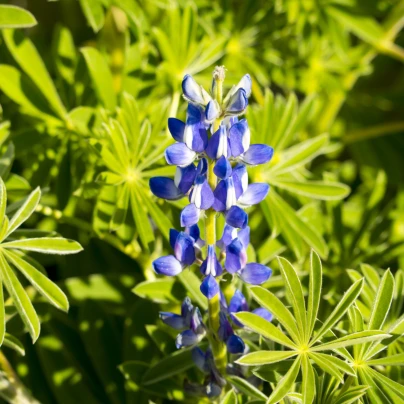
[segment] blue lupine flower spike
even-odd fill
[[[170,201],[187,198],[189,202],[182,210],[180,216],[181,231],[171,228],[168,241],[174,253],[156,259],[152,265],[158,275],[174,276],[193,266],[198,266],[201,279],[200,290],[210,304],[219,304],[220,317],[210,324],[220,324],[219,329],[209,331],[223,341],[229,354],[243,354],[246,347],[236,330],[242,326],[233,315],[240,311],[250,311],[246,299],[239,289],[235,292],[228,305],[220,288],[221,278],[224,271],[250,284],[263,284],[271,276],[272,270],[267,266],[249,261],[247,251],[250,240],[247,209],[261,202],[269,192],[269,185],[265,183],[249,183],[248,167],[267,163],[272,159],[274,151],[269,145],[251,143],[251,133],[247,120],[242,117],[248,105],[252,87],[251,77],[247,74],[222,97],[222,93],[225,70],[223,66],[217,66],[214,71],[210,94],[189,74],[185,75],[182,84],[183,95],[188,104],[185,122],[173,117],[168,119],[168,128],[175,142],[165,150],[166,163],[176,166],[174,178],[156,177],[150,179],[150,189],[155,196]],[[192,356],[195,363],[206,375],[203,386],[187,383],[187,393],[211,398],[220,395],[225,382],[216,366],[211,348],[204,352],[197,346],[207,333],[200,310],[187,297],[182,304],[181,314],[161,312],[160,317],[165,324],[179,331],[175,341],[178,348],[193,346]],[[215,215],[224,215],[225,224],[221,238],[207,231],[207,241],[201,239],[198,222],[206,217],[214,221],[210,229],[215,229]],[[266,309],[258,307],[253,312],[269,321],[273,316]]]

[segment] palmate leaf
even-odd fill
[[[283,364],[291,358],[296,357],[292,365],[274,389],[268,401],[274,403],[279,401],[289,393],[301,368],[302,379],[301,390],[301,400],[305,403],[312,403],[315,396],[315,374],[312,363],[316,364],[322,371],[342,382],[345,375],[356,376],[353,366],[352,358],[345,347],[379,342],[384,339],[391,338],[390,334],[383,331],[366,329],[337,338],[332,330],[336,323],[352,308],[350,315],[355,312],[352,306],[362,290],[363,279],[357,280],[348,290],[326,320],[319,322],[317,316],[320,307],[322,267],[319,255],[312,251],[310,262],[310,273],[308,302],[307,306],[298,274],[290,262],[283,258],[279,258],[279,266],[286,289],[286,295],[293,309],[294,316],[279,298],[272,293],[259,286],[254,286],[250,289],[253,298],[257,301],[259,305],[269,310],[289,334],[288,336],[270,322],[252,313],[239,312],[234,315],[246,328],[285,347],[285,350],[278,350],[258,351],[246,354],[235,362],[242,366],[250,366],[259,367],[254,372],[259,375],[261,367],[266,367],[271,364],[275,373],[277,364]],[[317,322],[322,324],[318,331],[314,330]],[[342,356],[343,360],[332,354]]]
[[[17,31],[5,30],[4,35],[5,42],[10,52],[22,69],[30,78],[35,84],[45,98],[58,118],[65,120],[67,112],[57,92],[53,82],[42,60],[32,42],[21,33]]]
[[[0,300],[0,341],[3,341],[5,333],[5,320],[4,305],[3,284],[29,332],[34,343],[40,334],[40,324],[39,319],[28,295],[18,278],[13,268],[22,273],[38,292],[57,308],[66,311],[69,307],[68,301],[62,290],[46,277],[39,265],[32,259],[24,255],[25,250],[51,254],[70,254],[80,252],[83,248],[76,242],[68,239],[47,237],[37,238],[13,239],[14,232],[17,237],[18,229],[31,215],[35,210],[39,202],[41,195],[39,188],[35,189],[26,199],[14,215],[10,221],[5,214],[5,207],[7,200],[6,191],[3,180],[0,178],[0,213],[2,217],[2,226],[0,248],[0,269],[1,275]]]
[[[146,157],[150,148],[157,139],[152,138],[153,129],[147,119],[141,127],[135,126],[131,115],[133,113],[140,114],[137,104],[133,97],[125,93],[123,97],[124,101],[118,115],[118,119],[111,119],[104,125],[105,137],[102,142],[100,155],[103,162],[109,171],[103,171],[97,178],[97,182],[105,186],[99,197],[106,199],[107,193],[111,193],[111,205],[108,209],[109,223],[109,230],[117,231],[120,237],[120,230],[123,226],[127,225],[135,230],[143,246],[147,249],[150,243],[154,241],[154,231],[150,219],[151,218],[165,237],[168,237],[169,231],[173,226],[167,216],[153,200],[148,185],[150,174],[149,168],[156,162]],[[164,148],[157,153],[157,160],[162,159]],[[105,221],[107,211],[104,209],[103,216]],[[136,116],[134,120],[140,122],[140,117]],[[123,242],[132,241],[132,236]],[[171,174],[170,168],[165,172]]]
[[[308,246],[314,249],[323,257],[328,256],[328,248],[319,230],[315,228],[301,218],[283,196],[283,194],[291,195],[301,203],[305,203],[305,197],[321,200],[339,200],[344,198],[350,193],[350,188],[342,183],[313,179],[307,170],[314,159],[318,156],[326,153],[329,145],[329,134],[322,134],[296,144],[297,135],[309,125],[313,117],[314,97],[308,97],[299,108],[296,98],[293,93],[286,100],[281,96],[274,97],[271,91],[266,91],[264,105],[251,108],[247,115],[253,136],[258,142],[271,145],[275,151],[275,156],[269,164],[251,171],[254,181],[266,181],[272,188],[266,200],[260,205],[271,230],[275,234],[280,233],[297,257],[301,258]]]

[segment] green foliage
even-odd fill
[[[193,365],[190,350],[175,352],[175,332],[158,320],[158,311],[179,312],[182,299],[188,294],[207,320],[207,301],[200,291],[200,271],[193,266],[174,278],[159,278],[150,265],[155,258],[170,253],[169,228],[179,228],[178,214],[187,200],[164,202],[153,197],[147,184],[152,176],[174,177],[175,170],[164,165],[164,149],[173,142],[167,130],[167,117],[186,117],[181,97],[181,79],[190,73],[209,90],[213,65],[225,65],[229,84],[248,72],[254,83],[247,113],[252,143],[266,143],[276,150],[270,165],[248,169],[251,182],[267,182],[271,188],[266,200],[248,211],[253,248],[248,249],[249,260],[271,266],[274,275],[262,286],[247,287],[227,274],[222,281],[227,298],[241,288],[252,310],[258,306],[267,308],[274,316],[271,323],[248,311],[235,315],[244,326],[235,329],[249,348],[242,357],[233,356],[222,396],[215,401],[222,404],[267,403],[363,404],[404,402],[403,380],[404,278],[403,97],[403,0],[246,1],[150,0],[64,0],[49,2],[28,2],[26,9],[9,4],[0,4],[0,293],[0,397],[9,402],[16,402],[11,390],[44,403],[201,403],[213,401],[188,394],[183,385],[189,382],[203,385],[205,376]],[[10,385],[2,356],[8,360],[18,377]],[[218,216],[218,235],[224,220]]]

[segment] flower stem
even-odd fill
[[[212,298],[208,300],[209,323],[209,339],[216,366],[221,373],[225,373],[227,362],[227,352],[225,344],[218,338],[218,332],[220,324],[219,320],[220,312],[220,294],[218,293]],[[216,245],[216,212],[211,208],[206,211],[205,228],[206,241],[207,245]],[[213,171],[215,162],[209,159],[208,162],[208,171],[207,175],[208,183],[212,190],[215,190],[217,183],[217,179]],[[222,101],[223,81],[223,75],[214,76],[216,83],[216,88],[214,96],[220,105]],[[221,123],[221,118],[215,120],[213,127],[213,133],[218,130]]]

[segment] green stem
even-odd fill
[[[209,324],[209,339],[216,366],[221,373],[225,373],[227,362],[227,352],[225,344],[219,339],[218,334],[220,323],[220,293],[208,300]],[[211,208],[206,211],[205,228],[205,236],[207,245],[216,245],[216,212]],[[208,160],[208,183],[212,190],[216,189],[217,179],[214,173],[214,160]],[[222,99],[222,88],[223,80],[216,80],[216,91],[215,98],[221,105]],[[219,118],[213,123],[213,132],[217,131],[221,123],[221,119]]]

